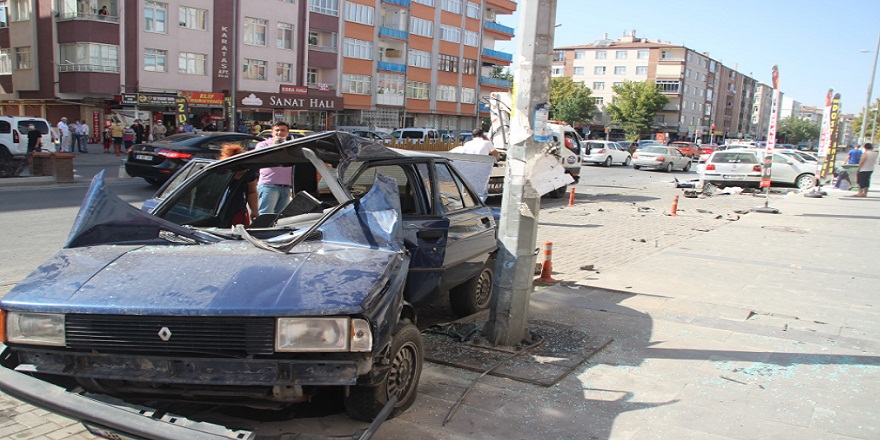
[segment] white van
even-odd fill
[[[54,152],[53,137],[50,129],[50,125],[46,119],[38,117],[20,116],[0,116],[0,157],[19,156],[25,156],[27,152],[29,126],[33,124],[35,129],[41,132],[41,147],[43,151],[50,152]]]
[[[391,137],[397,140],[401,140],[414,139],[423,142],[428,140],[435,141],[440,139],[439,131],[435,129],[425,128],[404,128],[395,130],[390,133]]]

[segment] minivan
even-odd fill
[[[403,128],[401,129],[395,130],[390,133],[391,137],[398,140],[414,139],[423,142],[427,140],[435,141],[440,139],[440,135],[437,129],[421,128]]]
[[[54,152],[53,138],[48,121],[45,118],[25,116],[0,116],[0,156],[4,157],[15,156],[25,156],[27,152],[29,125],[33,124],[35,129],[40,131],[42,135],[41,140],[41,147],[43,151],[50,152]]]

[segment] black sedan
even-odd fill
[[[200,133],[183,133],[172,135],[155,142],[135,145],[131,150],[125,163],[125,170],[129,176],[143,178],[149,183],[155,186],[159,186],[166,181],[180,168],[187,162],[194,158],[205,158],[216,159],[224,145],[232,143],[240,145],[245,151],[251,150],[262,138],[254,135],[230,132],[202,132]]]

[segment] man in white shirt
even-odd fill
[[[473,139],[465,143],[462,147],[454,149],[452,152],[469,154],[474,154],[483,155],[490,154],[498,158],[499,154],[492,142],[487,139],[481,128],[476,128],[472,131]]]
[[[60,152],[72,152],[71,136],[71,132],[67,123],[67,117],[62,117],[57,126],[59,137],[59,147]]]

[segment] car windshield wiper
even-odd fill
[[[300,231],[289,240],[278,243],[271,243],[253,236],[246,229],[244,225],[238,224],[233,227],[233,234],[241,237],[260,249],[286,254],[303,241],[310,236],[331,217],[346,207],[354,203],[356,199],[350,199],[334,207],[329,210],[311,226],[307,229]]]

